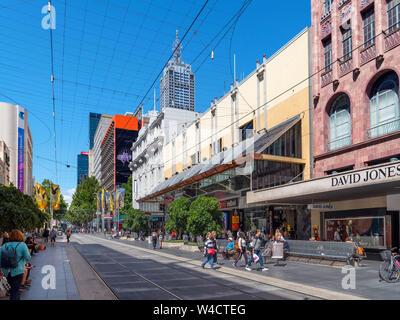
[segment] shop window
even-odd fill
[[[399,106],[399,99],[398,95],[399,87],[399,80],[397,74],[392,71],[383,75],[377,80],[372,88],[370,98],[370,117],[371,127],[368,132],[368,136],[372,138],[387,134],[396,131],[400,129]]]
[[[329,123],[330,132],[329,137],[328,151],[335,150],[347,146],[351,144],[351,122],[350,105],[350,101],[347,95],[343,94],[335,100],[331,108],[329,115],[330,118]]]
[[[386,248],[386,234],[385,229],[386,217],[361,217],[359,218],[325,219],[325,237],[326,241],[334,241],[334,235],[338,227],[340,236],[343,242],[349,237],[353,237],[354,241],[363,248],[384,249]]]
[[[387,3],[387,12],[388,28],[388,32],[391,33],[399,29],[400,27],[400,0],[388,0]]]
[[[340,173],[349,171],[354,170],[354,164],[353,166],[343,167],[345,168],[336,169],[329,171],[327,171],[327,175],[331,175]]]
[[[386,163],[395,162],[399,161],[400,159],[400,154],[393,156],[382,159],[379,159],[368,162],[367,163],[368,166],[373,166]]]

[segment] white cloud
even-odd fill
[[[72,201],[72,197],[76,190],[77,189],[73,188],[68,190],[67,189],[66,193],[63,193],[63,196],[64,200],[68,203],[68,207],[70,205]]]

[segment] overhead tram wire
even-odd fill
[[[272,102],[284,95],[290,92],[303,83],[310,80],[315,76],[319,75],[321,72],[325,71],[325,67],[318,70],[307,77],[286,90],[278,94],[258,107],[255,108],[255,110],[248,113],[244,116],[236,120],[230,124],[216,132],[216,134],[228,129],[236,123],[242,120],[250,115],[255,111],[262,108]],[[190,148],[179,154],[175,155],[175,159],[180,156],[197,147],[211,138],[211,135],[203,140],[196,144]],[[352,53],[361,48],[365,44],[361,44],[354,49],[350,51]],[[382,32],[373,37],[374,41],[380,35],[385,34]],[[309,106],[301,112],[302,113],[309,112]],[[162,164],[165,165],[173,160],[169,159]],[[331,62],[331,66],[339,62],[338,60]],[[151,171],[143,172],[148,174]]]
[[[196,17],[195,19],[187,30],[183,38],[182,38],[177,46],[166,62],[161,70],[153,82],[143,98],[139,104],[138,108],[142,105],[145,99],[156,82],[166,66],[173,56],[178,48],[180,48],[181,45],[188,33],[204,9],[208,1],[209,0],[207,0]],[[192,63],[197,60],[204,51],[209,47],[213,40],[215,40],[235,18],[235,17],[239,16],[244,12],[243,9],[246,8],[247,10],[248,4],[253,0],[247,0],[241,7],[233,16],[224,26],[210,42],[197,56],[192,62]],[[131,119],[128,119],[127,123],[125,124],[124,129],[128,125]],[[224,34],[224,38],[226,36],[227,32]],[[229,31],[231,27],[227,30]]]

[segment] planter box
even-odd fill
[[[179,249],[182,250],[192,252],[199,252],[198,246],[192,245],[182,245],[184,246],[180,246]]]

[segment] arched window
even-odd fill
[[[350,102],[349,97],[345,94],[343,94],[334,101],[329,113],[330,119],[329,123],[330,127],[330,133],[329,138],[328,151],[338,149],[347,146],[351,144],[351,125]]]
[[[369,137],[372,138],[387,134],[400,129],[399,108],[399,99],[398,95],[399,85],[399,80],[397,75],[395,72],[391,71],[380,77],[373,85],[370,96],[370,115],[371,127],[368,133]]]

